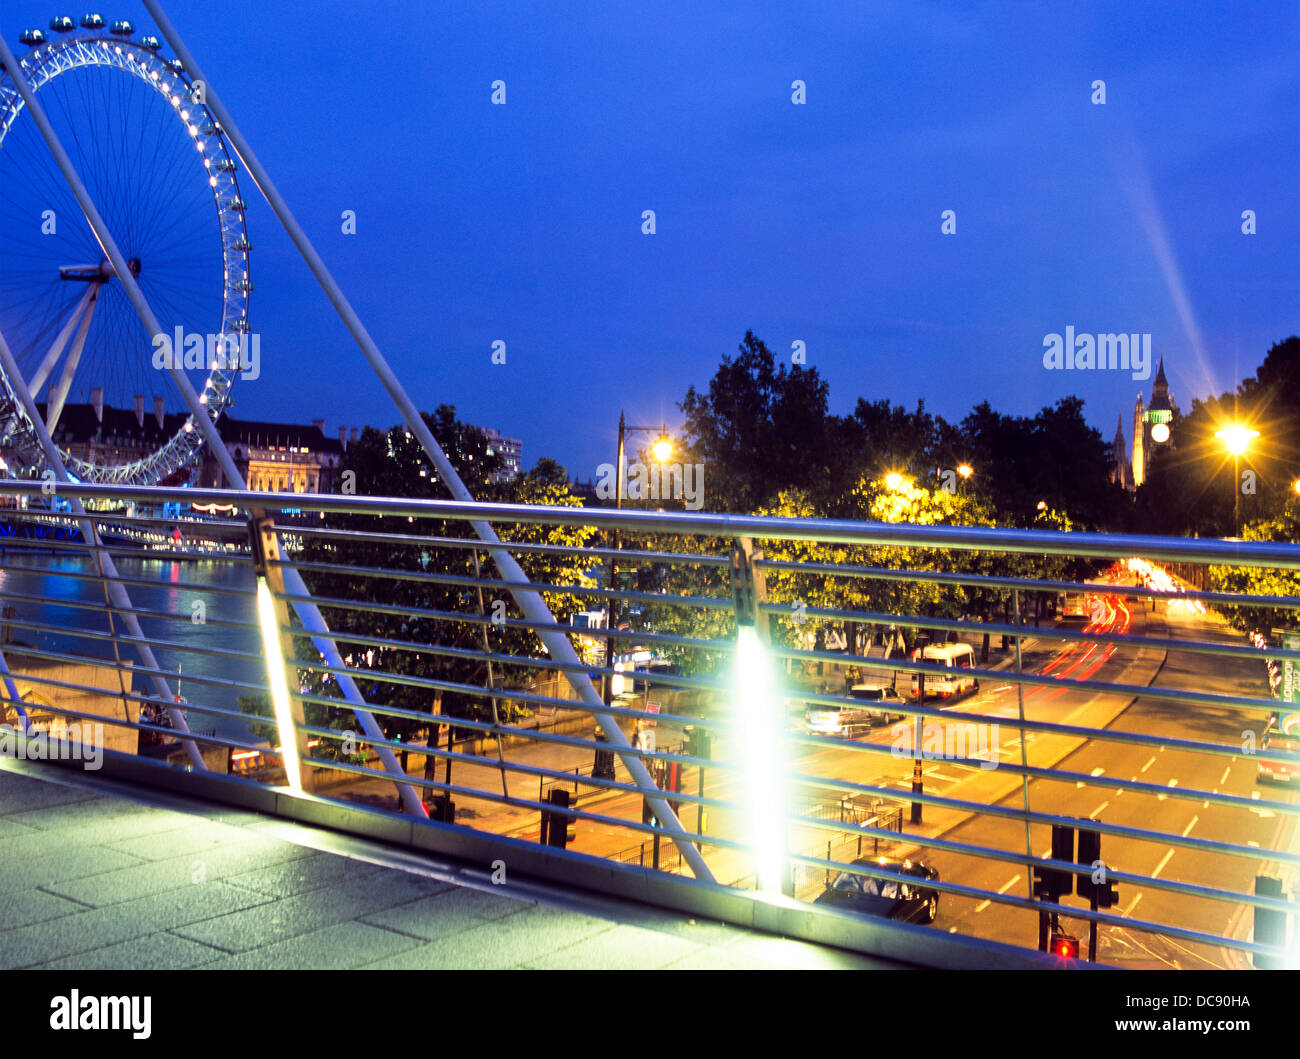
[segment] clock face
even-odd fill
[[[1157,423],[1151,427],[1151,436],[1154,441],[1158,443],[1163,443],[1169,440],[1170,432],[1168,425],[1163,423]]]

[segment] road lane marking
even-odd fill
[[[1190,822],[1182,833],[1182,837],[1186,837],[1191,830],[1199,820],[1199,816],[1194,816]]]
[[[1160,873],[1167,864],[1174,854],[1175,850],[1171,847],[1155,870],[1152,875],[1153,878],[1158,877]]]
[[[1231,766],[1230,765],[1226,767],[1220,780],[1220,785],[1222,785],[1226,780],[1228,778]]]
[[[1260,848],[1260,842],[1252,840],[1248,840],[1248,846],[1256,848]]]
[[[1105,800],[1101,805],[1094,809],[1090,815],[1090,819],[1095,819],[1103,810],[1109,806],[1110,802]]]
[[[1260,792],[1256,791],[1252,791],[1251,798],[1254,800],[1260,800]]]
[[[1169,781],[1167,786],[1170,788],[1176,787],[1178,783],[1177,779]],[[1157,796],[1160,801],[1166,800],[1167,795],[1161,794]]]
[[[1127,909],[1122,914],[1123,917],[1129,917],[1141,899],[1143,894],[1139,893]]]
[[[1145,773],[1151,766],[1155,762],[1156,758],[1155,756],[1152,756],[1140,770],[1141,773]]]

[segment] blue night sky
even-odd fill
[[[675,422],[687,386],[702,388],[750,328],[787,362],[796,339],[830,384],[832,411],[849,412],[859,396],[927,407],[955,421],[981,400],[1018,415],[1076,393],[1107,441],[1149,383],[1117,371],[1045,371],[1042,340],[1051,332],[1151,332],[1179,404],[1229,388],[1258,365],[1270,345],[1300,330],[1300,4],[1249,2],[1210,15],[1198,4],[855,4],[411,3],[170,0],[164,5],[420,408],[451,402],[464,419],[523,438],[525,465],[551,454],[584,480],[612,456],[620,407],[632,423]],[[389,426],[399,418],[269,210],[259,200],[247,215],[254,249],[253,328],[262,334],[263,378],[235,387],[238,417]],[[0,30],[9,38],[57,13],[52,0],[5,0]],[[150,25],[139,3],[124,0],[101,14]],[[956,235],[940,234],[942,211],[956,211]],[[1089,102],[1093,80],[1106,81],[1106,105]],[[342,211],[356,210],[357,234],[341,233]],[[1256,211],[1258,235],[1241,234],[1245,209]],[[490,104],[495,79],[506,81],[506,106]],[[490,364],[493,341],[506,342],[507,364]],[[806,105],[791,104],[793,80],[806,82]],[[645,209],[655,210],[657,234],[640,232]]]

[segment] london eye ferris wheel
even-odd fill
[[[137,35],[131,23],[88,14],[77,23],[65,15],[51,20],[49,33],[30,29],[22,35],[21,69],[166,335],[244,336],[249,333],[250,251],[234,153],[180,61],[163,58],[158,38]],[[128,409],[159,398],[181,410],[171,373],[156,367],[155,346],[29,113],[10,70],[0,70],[0,327],[28,390],[43,407],[44,425],[54,437],[68,407],[78,404]],[[149,444],[58,446],[68,472],[82,481],[157,485],[196,463],[203,434],[189,415],[170,417],[169,430],[153,432]],[[21,387],[0,371],[0,457],[13,477],[37,477],[45,466],[37,428],[19,398]],[[187,358],[184,370],[214,424],[228,404],[239,364],[206,355],[199,364]]]

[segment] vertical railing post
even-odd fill
[[[1025,720],[1024,695],[1022,678],[1022,654],[1020,624],[1019,589],[1013,589],[1013,617],[1016,629],[1015,638],[1015,662],[1017,678],[1017,693],[1022,765],[1022,792],[1025,816],[1024,816],[1026,856],[1032,860],[1033,852],[1029,819],[1030,809],[1030,801],[1027,768],[1027,742],[1024,724]],[[1032,868],[1026,864],[1027,887],[1030,900],[1035,900]]]
[[[269,593],[269,617],[275,628],[268,628],[259,599],[259,617],[262,621],[265,660],[287,778],[293,786],[296,772],[299,788],[310,793],[314,788],[313,772],[309,764],[305,715],[298,678],[292,636],[286,631],[289,624],[289,611],[286,601],[280,545],[273,519],[255,510],[249,528],[259,595],[263,585]],[[274,701],[281,695],[285,701]]]

